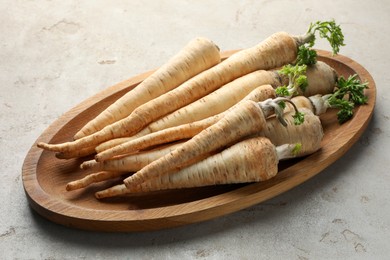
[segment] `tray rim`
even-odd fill
[[[359,108],[360,113],[356,113],[354,119],[347,123],[352,125],[353,120],[363,120],[363,124],[358,126],[354,125],[352,132],[352,138],[348,138],[338,151],[331,154],[332,158],[324,158],[326,151],[317,152],[301,160],[308,162],[314,161],[319,165],[317,170],[308,174],[306,168],[298,168],[299,163],[279,172],[285,176],[286,181],[281,181],[275,184],[271,181],[267,187],[256,192],[257,183],[251,184],[208,198],[175,205],[158,208],[144,209],[136,214],[131,214],[127,211],[90,209],[76,206],[57,199],[52,199],[41,187],[37,179],[36,168],[43,151],[36,146],[37,142],[43,141],[47,142],[64,126],[72,120],[81,112],[110,96],[127,88],[132,88],[154,71],[149,71],[130,78],[103,90],[82,102],[66,112],[45,129],[32,146],[27,154],[22,167],[22,177],[25,193],[32,208],[44,217],[56,223],[78,228],[99,231],[144,231],[168,228],[199,222],[231,213],[262,202],[283,193],[316,175],[343,155],[357,140],[365,130],[372,116],[376,102],[376,87],[373,78],[365,68],[355,61],[343,55],[333,56],[329,51],[317,50],[319,56],[326,59],[334,59],[358,72],[360,77],[369,82],[370,103]],[[239,50],[231,50],[221,53],[224,59]],[[290,180],[294,180],[296,185],[290,186]],[[191,216],[191,223],[188,222],[188,216]],[[211,205],[208,200],[214,201]],[[229,208],[228,212],[223,208]],[[367,117],[362,119],[359,117]]]

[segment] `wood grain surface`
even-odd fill
[[[92,185],[88,188],[69,192],[65,190],[65,185],[69,182],[82,177],[90,173],[79,169],[79,165],[85,158],[81,159],[61,160],[56,158],[54,153],[45,151],[36,147],[37,142],[59,143],[71,140],[76,131],[119,97],[136,86],[152,72],[149,72],[136,76],[108,88],[81,103],[66,113],[50,125],[41,135],[32,146],[25,159],[22,170],[22,176],[25,192],[31,207],[41,215],[51,221],[70,227],[88,230],[118,232],[147,231],[180,226],[207,220],[234,212],[262,202],[286,191],[313,177],[342,156],[359,138],[367,127],[374,110],[376,99],[376,86],[369,72],[356,62],[347,57],[341,55],[333,56],[329,52],[318,50],[319,59],[329,64],[341,75],[345,77],[357,73],[363,82],[367,81],[370,87],[365,91],[369,99],[368,104],[356,109],[353,119],[340,126],[337,121],[333,110],[321,116],[325,133],[321,150],[302,159],[282,163],[277,176],[265,182],[235,185],[227,185],[179,190],[163,191],[144,194],[138,194],[102,200],[96,200],[93,193],[121,182],[114,180]],[[227,57],[237,51],[228,51],[223,53],[223,57]]]

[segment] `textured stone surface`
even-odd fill
[[[390,38],[388,31],[390,6],[388,1],[214,1],[20,1],[0,0],[0,165],[2,166],[0,188],[0,248],[2,259],[71,259],[110,258],[165,259],[174,258],[251,259],[259,257],[274,259],[385,259],[389,254],[390,224],[390,175],[388,166],[390,138],[389,128],[390,94],[386,92],[390,80],[388,72],[390,55],[387,49]],[[22,186],[21,169],[25,155],[40,133],[62,114],[83,100],[106,87],[140,73],[157,67],[195,36],[206,36],[215,41],[223,50],[249,47],[276,31],[282,30],[298,34],[305,32],[310,21],[335,18],[344,28],[347,46],[340,51],[365,66],[376,80],[378,92],[377,104],[374,118],[363,136],[344,157],[315,178],[288,192],[264,203],[218,219],[181,228],[141,234],[112,234],[88,232],[66,228],[46,221],[29,208]],[[325,42],[319,42],[318,48],[329,49]]]

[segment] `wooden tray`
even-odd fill
[[[67,112],[46,129],[34,144],[26,156],[22,170],[22,175],[25,192],[31,207],[44,217],[56,223],[71,227],[89,230],[125,232],[154,230],[173,227],[204,221],[240,210],[262,202],[286,191],[300,184],[314,176],[341,157],[358,139],[366,128],[373,112],[376,98],[376,88],[372,77],[363,67],[356,62],[344,56],[333,56],[328,52],[318,50],[319,59],[329,64],[341,75],[345,77],[357,73],[362,81],[369,83],[369,88],[366,93],[369,98],[368,104],[357,108],[353,119],[340,126],[337,121],[334,112],[329,112],[321,117],[325,133],[322,150],[305,158],[281,165],[279,174],[271,180],[259,183],[240,185],[229,185],[189,189],[177,191],[167,191],[124,197],[112,198],[100,201],[96,200],[93,194],[97,191],[116,184],[118,180],[96,184],[82,190],[67,192],[64,186],[70,181],[83,177],[90,172],[78,169],[82,159],[62,160],[56,159],[54,153],[41,150],[36,147],[36,143],[40,141],[54,143],[69,141],[78,129],[123,94],[133,88],[152,72],[139,75],[106,89],[83,102]],[[227,51],[222,56],[227,57],[236,51]]]

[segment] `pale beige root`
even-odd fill
[[[169,144],[162,147],[158,147],[152,150],[143,151],[128,155],[123,157],[110,159],[103,162],[98,162],[95,160],[91,160],[83,162],[80,166],[81,169],[87,170],[95,170],[116,171],[135,172],[141,169],[148,164],[170,152],[179,147],[180,143],[175,143],[173,144]]]
[[[287,122],[287,127],[283,127],[276,118],[268,118],[267,125],[258,135],[262,139],[265,135],[272,144],[277,146],[277,160],[281,160],[308,155],[317,151],[321,148],[321,143],[323,136],[323,131],[321,123],[318,117],[313,114],[312,111],[303,107],[299,110],[305,114],[305,121],[300,125],[294,125],[292,115],[296,112],[290,112],[286,113],[285,118]],[[212,160],[213,155],[203,160],[177,171],[172,170],[171,174],[161,175],[156,178],[150,178],[140,184],[129,187],[124,184],[118,185],[103,191],[98,192],[96,195],[97,198],[111,197],[136,192],[163,189],[182,188],[188,186],[182,185],[176,185],[176,182],[183,183],[177,180],[185,179],[184,183],[193,183],[193,180],[178,174],[189,169],[197,169],[198,166],[207,160]],[[233,157],[242,155],[243,148],[239,148],[236,152],[233,153]],[[216,168],[211,164],[207,162],[205,169],[212,171]],[[300,150],[292,152],[293,148],[291,144],[300,144]],[[255,158],[259,163],[264,158],[259,156]],[[278,149],[286,146],[287,143],[289,148],[288,150],[282,149]],[[269,157],[269,155],[264,155],[264,157]],[[223,159],[217,161],[227,160]],[[249,159],[245,158],[245,161]],[[232,165],[230,168],[234,168]]]
[[[141,131],[134,135],[130,137],[119,138],[110,140],[99,145],[95,149],[97,153],[100,153],[116,146],[145,136],[151,133],[159,131],[162,135],[170,135],[177,130],[172,126],[171,130],[162,132],[163,129],[159,129],[159,127],[155,127],[153,130],[150,126],[154,124],[152,123]],[[244,97],[241,101],[250,100],[258,102],[271,98],[271,99],[276,97],[275,91],[272,85],[261,85],[251,91],[248,95]],[[235,105],[231,107],[223,112],[215,115],[192,123],[193,124],[189,123],[182,125],[176,127],[189,128],[195,127],[199,130],[201,125],[205,128],[213,124],[223,117],[223,115],[233,109]],[[182,137],[178,136],[171,136],[172,140],[178,140]],[[191,132],[197,135],[197,133],[193,128]]]
[[[171,127],[187,123],[198,121],[203,119],[223,112],[237,103],[241,100],[253,90],[259,86],[264,85],[271,85],[275,88],[281,85],[280,78],[275,71],[258,70],[240,77],[228,83],[207,95],[161,118],[147,126],[150,132],[154,132]]]
[[[123,184],[119,184],[104,190],[96,192],[95,195],[96,198],[99,199],[107,198],[112,197],[123,195],[131,193],[131,191]]]
[[[165,129],[128,141],[105,150],[99,153],[95,156],[96,161],[103,161],[115,156],[140,150],[153,146],[179,140],[191,138],[213,124],[220,120],[225,114],[229,112],[237,106],[237,104],[225,111],[216,115],[194,122],[172,127]],[[275,91],[271,85],[263,85],[251,91],[241,102],[245,102],[246,100],[259,101],[269,98],[275,97]]]
[[[154,121],[208,94],[231,81],[241,76],[257,70],[265,70],[279,67],[295,60],[297,53],[297,45],[294,38],[285,32],[280,32],[272,35],[257,45],[251,48],[245,49],[234,54],[222,62],[188,80],[178,87],[146,103],[135,109],[131,115],[111,130],[110,134],[114,137],[129,136],[135,134]]]
[[[145,149],[157,145],[164,144],[179,140],[187,139],[191,138],[220,119],[223,115],[215,115],[215,116],[199,121],[173,127],[149,134],[142,137],[125,142],[103,151],[95,155],[95,160],[98,162],[103,162],[112,158],[116,156],[130,153]]]
[[[127,189],[125,185],[118,185],[103,191],[98,192],[95,194],[98,199],[102,198],[116,196],[134,192],[146,192],[170,189],[176,189],[197,187],[226,184],[256,182],[268,180],[276,175],[278,171],[278,157],[275,146],[266,138],[262,137],[257,137],[244,140],[235,144],[219,153],[208,157],[203,160],[184,168],[169,175],[163,175],[158,178],[151,179],[132,189]]]
[[[91,147],[82,148],[82,149],[69,152],[58,152],[55,154],[56,158],[61,159],[67,159],[84,157],[90,155],[95,154],[95,149],[93,146]]]
[[[314,114],[315,108],[309,98],[308,98],[304,96],[296,96],[291,98],[291,101],[295,104],[298,109],[305,108],[311,110]],[[286,112],[294,110],[290,103],[285,103],[287,104],[287,108],[285,110]]]
[[[111,105],[94,119],[87,123],[80,131],[75,134],[74,139],[78,139],[102,129],[106,126],[110,124],[126,117],[137,107],[175,88],[190,78],[220,62],[221,59],[219,49],[213,42],[205,38],[199,37],[192,40],[181,50],[167,62],[148,77],[136,87],[132,90],[128,92]]]
[[[306,70],[307,84],[306,88],[303,90],[299,87],[295,88],[297,89],[293,91],[294,96],[303,96],[308,97],[319,94],[322,95],[333,93],[334,90],[337,84],[338,76],[337,72],[331,66],[326,63],[318,60],[315,64],[308,65]],[[287,86],[289,83],[289,76],[279,73],[279,76],[282,83],[281,86]]]
[[[102,172],[93,173],[88,175],[81,179],[70,182],[66,185],[66,190],[69,191],[84,188],[94,183],[100,182],[119,177],[125,174],[126,174],[126,172],[116,171],[100,171]]]
[[[262,136],[269,138],[274,145],[277,146],[285,144],[289,144],[300,143],[301,147],[297,156],[304,156],[313,153],[317,151],[321,148],[321,142],[323,138],[324,134],[321,122],[318,116],[314,115],[312,111],[303,107],[298,110],[304,114],[304,122],[299,125],[295,125],[293,117],[291,116],[295,114],[294,110],[283,115],[287,123],[286,127],[281,126],[279,120],[275,117],[267,119],[267,126],[262,129],[257,135]]]
[[[298,96],[291,98],[291,101],[299,108],[306,108],[310,110],[316,115],[320,115],[326,112],[329,107],[328,103],[326,101],[328,97],[328,95],[322,95],[318,94],[316,95],[307,97],[303,96]],[[292,110],[292,108],[289,104],[289,110]]]
[[[221,119],[186,142],[177,149],[155,161],[143,168],[135,174],[125,179],[124,183],[130,188],[147,180],[167,174],[173,170],[191,160],[204,154],[212,152],[230,145],[239,141],[246,136],[259,132],[266,124],[266,120],[262,111],[257,102],[248,100],[244,102],[241,102]]]
[[[142,136],[134,135],[130,137],[127,137],[115,138],[102,143],[95,147],[95,152],[98,153],[102,152],[108,149],[116,146],[129,141],[136,139]]]
[[[324,95],[327,94],[332,93],[337,83],[338,75],[334,69],[326,63],[318,60],[315,64],[307,66],[306,74],[307,80],[308,85],[305,91],[298,90],[299,94],[307,97],[318,94]]]
[[[275,68],[294,61],[297,54],[297,45],[294,38],[286,33],[282,32],[272,35],[259,44],[254,47],[243,50],[234,54],[227,59],[211,68],[193,77],[178,87],[136,108],[129,116],[114,123],[93,134],[74,141],[61,144],[52,144],[38,143],[38,147],[49,150],[66,152],[79,149],[90,146],[95,146],[110,139],[134,135],[146,126],[157,119],[168,114],[210,93],[221,86],[241,76],[257,70]]]
[[[276,94],[274,89],[272,85],[267,84],[265,85],[261,85],[256,88],[253,90],[239,102],[249,100],[256,102],[260,102],[270,98],[275,98],[276,96]],[[225,112],[229,112],[232,109],[234,109],[234,106],[225,111]]]
[[[69,153],[77,152],[79,150],[90,147],[96,148],[97,145],[101,143],[120,136],[115,135],[111,128],[111,124],[103,129],[90,135],[81,138],[73,141],[55,144],[51,144],[43,142],[37,143],[37,147],[50,151],[56,152]],[[114,123],[117,127],[121,127],[121,123],[120,123],[123,119],[118,122]]]

